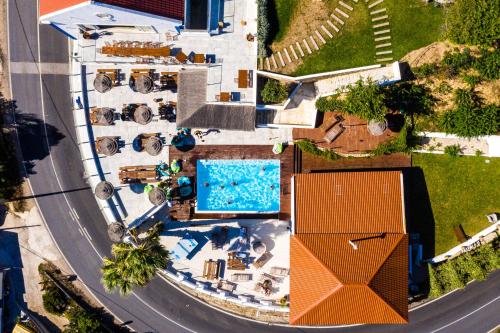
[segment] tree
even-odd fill
[[[67,314],[69,321],[68,325],[65,326],[63,333],[106,333],[99,320],[92,314],[88,313],[84,310],[78,307],[76,307],[69,310]]]
[[[432,113],[432,109],[436,101],[432,96],[429,90],[425,85],[412,83],[413,82],[403,82],[403,83],[391,85],[385,89],[386,106],[394,110],[399,110],[406,114],[419,114],[428,115]]]
[[[438,273],[430,263],[428,264],[429,282],[429,294],[428,296],[432,298],[438,297],[443,294],[443,288],[437,276]]]
[[[347,87],[347,92],[341,111],[350,114],[355,115],[363,119],[370,120],[383,120],[387,111],[387,107],[385,105],[384,95],[381,87],[373,82],[370,78],[366,82],[359,80],[353,85]]]
[[[489,46],[498,41],[500,34],[500,24],[498,24],[498,17],[500,17],[500,1],[496,0],[456,0],[449,10],[446,16],[446,26],[448,38],[454,42],[459,44],[480,45],[484,45]]]
[[[480,281],[484,280],[487,276],[487,271],[481,266],[477,257],[477,256],[472,255],[469,251],[459,256],[456,260],[456,264],[461,276],[464,276],[463,280],[467,281],[476,280]]]
[[[465,284],[456,269],[453,261],[449,260],[439,266],[439,274],[441,278],[441,282],[443,286],[444,291],[447,292],[457,289],[464,288]]]
[[[52,314],[58,315],[62,315],[66,310],[69,304],[69,300],[63,292],[53,284],[51,284],[44,287],[44,292],[42,295],[43,306],[46,311]]]
[[[144,287],[156,275],[156,269],[164,269],[169,258],[169,252],[159,243],[159,236],[164,224],[157,222],[147,233],[146,237],[142,239],[135,239],[137,245],[124,243],[114,244],[112,248],[112,252],[113,258],[103,258],[103,266],[101,269],[103,273],[102,282],[105,288],[108,292],[112,292],[117,288],[122,295],[128,295],[134,286]]]
[[[278,80],[268,79],[263,88],[261,92],[262,100],[266,103],[280,103],[284,101],[288,96],[288,92],[286,86],[280,83]]]

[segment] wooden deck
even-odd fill
[[[345,131],[341,134],[332,142],[330,144],[324,141],[325,132],[318,128],[311,129],[305,128],[293,128],[293,140],[308,139],[315,143],[319,147],[331,149],[343,153],[351,153],[358,154],[373,150],[381,143],[393,137],[395,137],[399,134],[387,129],[381,136],[374,136],[369,133],[367,127],[367,121],[354,116],[342,115],[345,120],[341,123],[345,127]],[[320,124],[327,122],[332,116],[333,118],[340,113],[330,112],[325,112],[323,121]]]
[[[273,154],[271,145],[261,145],[257,146],[243,145],[200,145],[187,152],[182,152],[178,150],[173,146],[169,146],[169,151],[170,161],[176,159],[182,161],[182,172],[177,175],[182,176],[187,176],[196,178],[196,168],[197,160],[204,159],[279,159],[281,168],[280,173],[281,180],[280,185],[281,192],[280,199],[280,214],[261,214],[257,215],[253,214],[196,214],[191,210],[190,219],[216,219],[239,218],[263,218],[278,217],[282,220],[289,220],[291,215],[291,187],[290,185],[294,162],[293,159],[293,147],[286,147],[282,155],[277,155]],[[171,211],[171,218],[181,220],[186,219],[185,215],[177,216],[177,211],[181,212],[183,209],[175,209]]]

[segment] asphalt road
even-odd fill
[[[13,97],[17,104],[17,121],[20,142],[31,186],[47,225],[58,246],[75,273],[102,304],[118,318],[139,332],[215,332],[219,333],[278,332],[438,332],[485,332],[500,324],[500,272],[495,273],[485,282],[472,284],[465,289],[411,312],[409,325],[359,326],[346,328],[328,329],[277,327],[240,319],[223,313],[194,300],[159,278],[154,279],[147,287],[126,298],[104,292],[100,282],[101,257],[109,254],[111,244],[107,237],[106,224],[85,179],[73,125],[68,76],[48,74],[43,70],[45,62],[68,66],[68,43],[67,38],[51,27],[37,24],[37,6],[34,0],[9,0],[9,31],[11,68],[19,69],[19,63],[26,63],[28,69],[40,63],[41,71],[12,71],[11,78]]]

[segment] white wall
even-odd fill
[[[40,17],[41,23],[54,24],[71,35],[78,31],[78,24],[95,25],[114,25],[137,26],[152,26],[157,32],[162,33],[169,32],[176,33],[175,27],[181,25],[181,21],[145,13],[122,8],[98,3],[94,3],[79,6]],[[112,15],[112,20],[103,19],[95,15],[99,13]]]

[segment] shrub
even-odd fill
[[[72,308],[67,314],[69,321],[68,325],[65,326],[63,333],[105,333],[106,331],[103,327],[100,322],[95,315],[91,314],[80,308]]]
[[[418,78],[422,78],[433,75],[434,74],[438,72],[439,69],[436,63],[430,63],[429,64],[425,64],[418,67],[412,69],[412,71]]]
[[[447,94],[451,92],[452,91],[452,87],[450,86],[448,82],[444,81],[442,82],[441,82],[437,90],[439,93],[443,94]]]
[[[257,0],[258,9],[257,24],[258,53],[259,57],[268,57],[268,51],[267,44],[269,39],[270,29],[271,26],[269,21],[268,14],[268,0]]]
[[[435,298],[441,296],[443,293],[443,288],[438,277],[438,273],[434,267],[430,264],[428,264],[429,284],[429,292],[428,296],[431,298]]]
[[[456,144],[454,145],[450,145],[445,147],[443,152],[451,157],[458,157],[462,152],[460,145]]]
[[[331,95],[333,96],[321,97],[316,101],[316,107],[319,112],[330,112],[338,110],[342,110],[343,104],[338,95]]]
[[[453,261],[449,260],[439,266],[439,274],[441,283],[443,287],[444,292],[448,292],[457,289],[464,288],[465,284],[456,269]]]
[[[391,154],[396,153],[407,153],[411,151],[411,148],[408,143],[408,130],[406,124],[401,130],[401,131],[397,137],[381,143],[370,153],[374,156],[378,156]]]
[[[265,84],[261,92],[262,100],[266,103],[280,103],[284,101],[288,96],[287,87],[276,80],[269,79]]]
[[[463,77],[463,81],[468,84],[471,88],[474,88],[477,84],[481,82],[481,78],[479,76],[471,75],[464,75]]]
[[[454,260],[457,270],[462,278],[462,282],[466,283],[474,279],[480,281],[484,280],[487,276],[488,272],[485,269],[480,263],[480,261],[477,256],[473,256],[469,251]]]
[[[316,156],[318,156],[327,160],[336,160],[340,158],[340,155],[339,155],[332,150],[324,149],[320,149],[310,141],[305,139],[304,140],[300,140],[295,142],[295,143],[299,148],[302,152],[304,152],[312,154]]]
[[[457,48],[454,52],[447,52],[441,62],[441,65],[445,68],[453,69],[457,74],[460,69],[467,69],[471,67],[475,59],[471,54],[469,48],[465,48],[461,53]]]
[[[429,89],[425,85],[408,82],[401,83],[389,86],[384,89],[386,107],[395,110],[399,110],[403,113],[408,114],[430,114],[435,103],[435,100],[432,96]]]
[[[46,311],[52,314],[58,315],[62,315],[66,310],[69,304],[70,300],[66,296],[60,289],[53,285],[48,285],[44,288],[44,292],[42,295],[43,306]]]
[[[365,82],[358,80],[355,84],[348,87],[345,100],[342,104],[342,112],[354,115],[366,120],[383,120],[387,111],[387,107],[385,105],[385,99],[382,88],[369,79]]]
[[[496,269],[500,268],[500,258],[498,254],[491,245],[484,245],[475,251],[475,255],[477,256],[479,263],[483,269],[487,272],[491,272]]]
[[[500,79],[500,50],[496,48],[491,51],[487,51],[489,50],[483,48],[481,51],[481,56],[475,62],[473,66],[479,73],[482,79],[487,80],[495,80]]]
[[[473,90],[456,89],[455,94],[455,108],[447,111],[443,113],[439,120],[439,125],[441,129],[450,134],[455,134],[461,137],[475,137],[483,135],[489,135],[494,134],[498,131],[500,123],[500,114],[499,107],[495,105],[488,105],[484,107],[481,104],[481,100]]]
[[[495,0],[456,0],[447,13],[446,18],[446,25],[447,35],[449,39],[458,44],[481,45],[491,45],[499,39],[500,33],[500,26],[498,23],[498,18],[500,15],[500,2]]]
[[[479,149],[475,150],[475,156],[477,157],[481,157],[483,155],[483,151]]]

